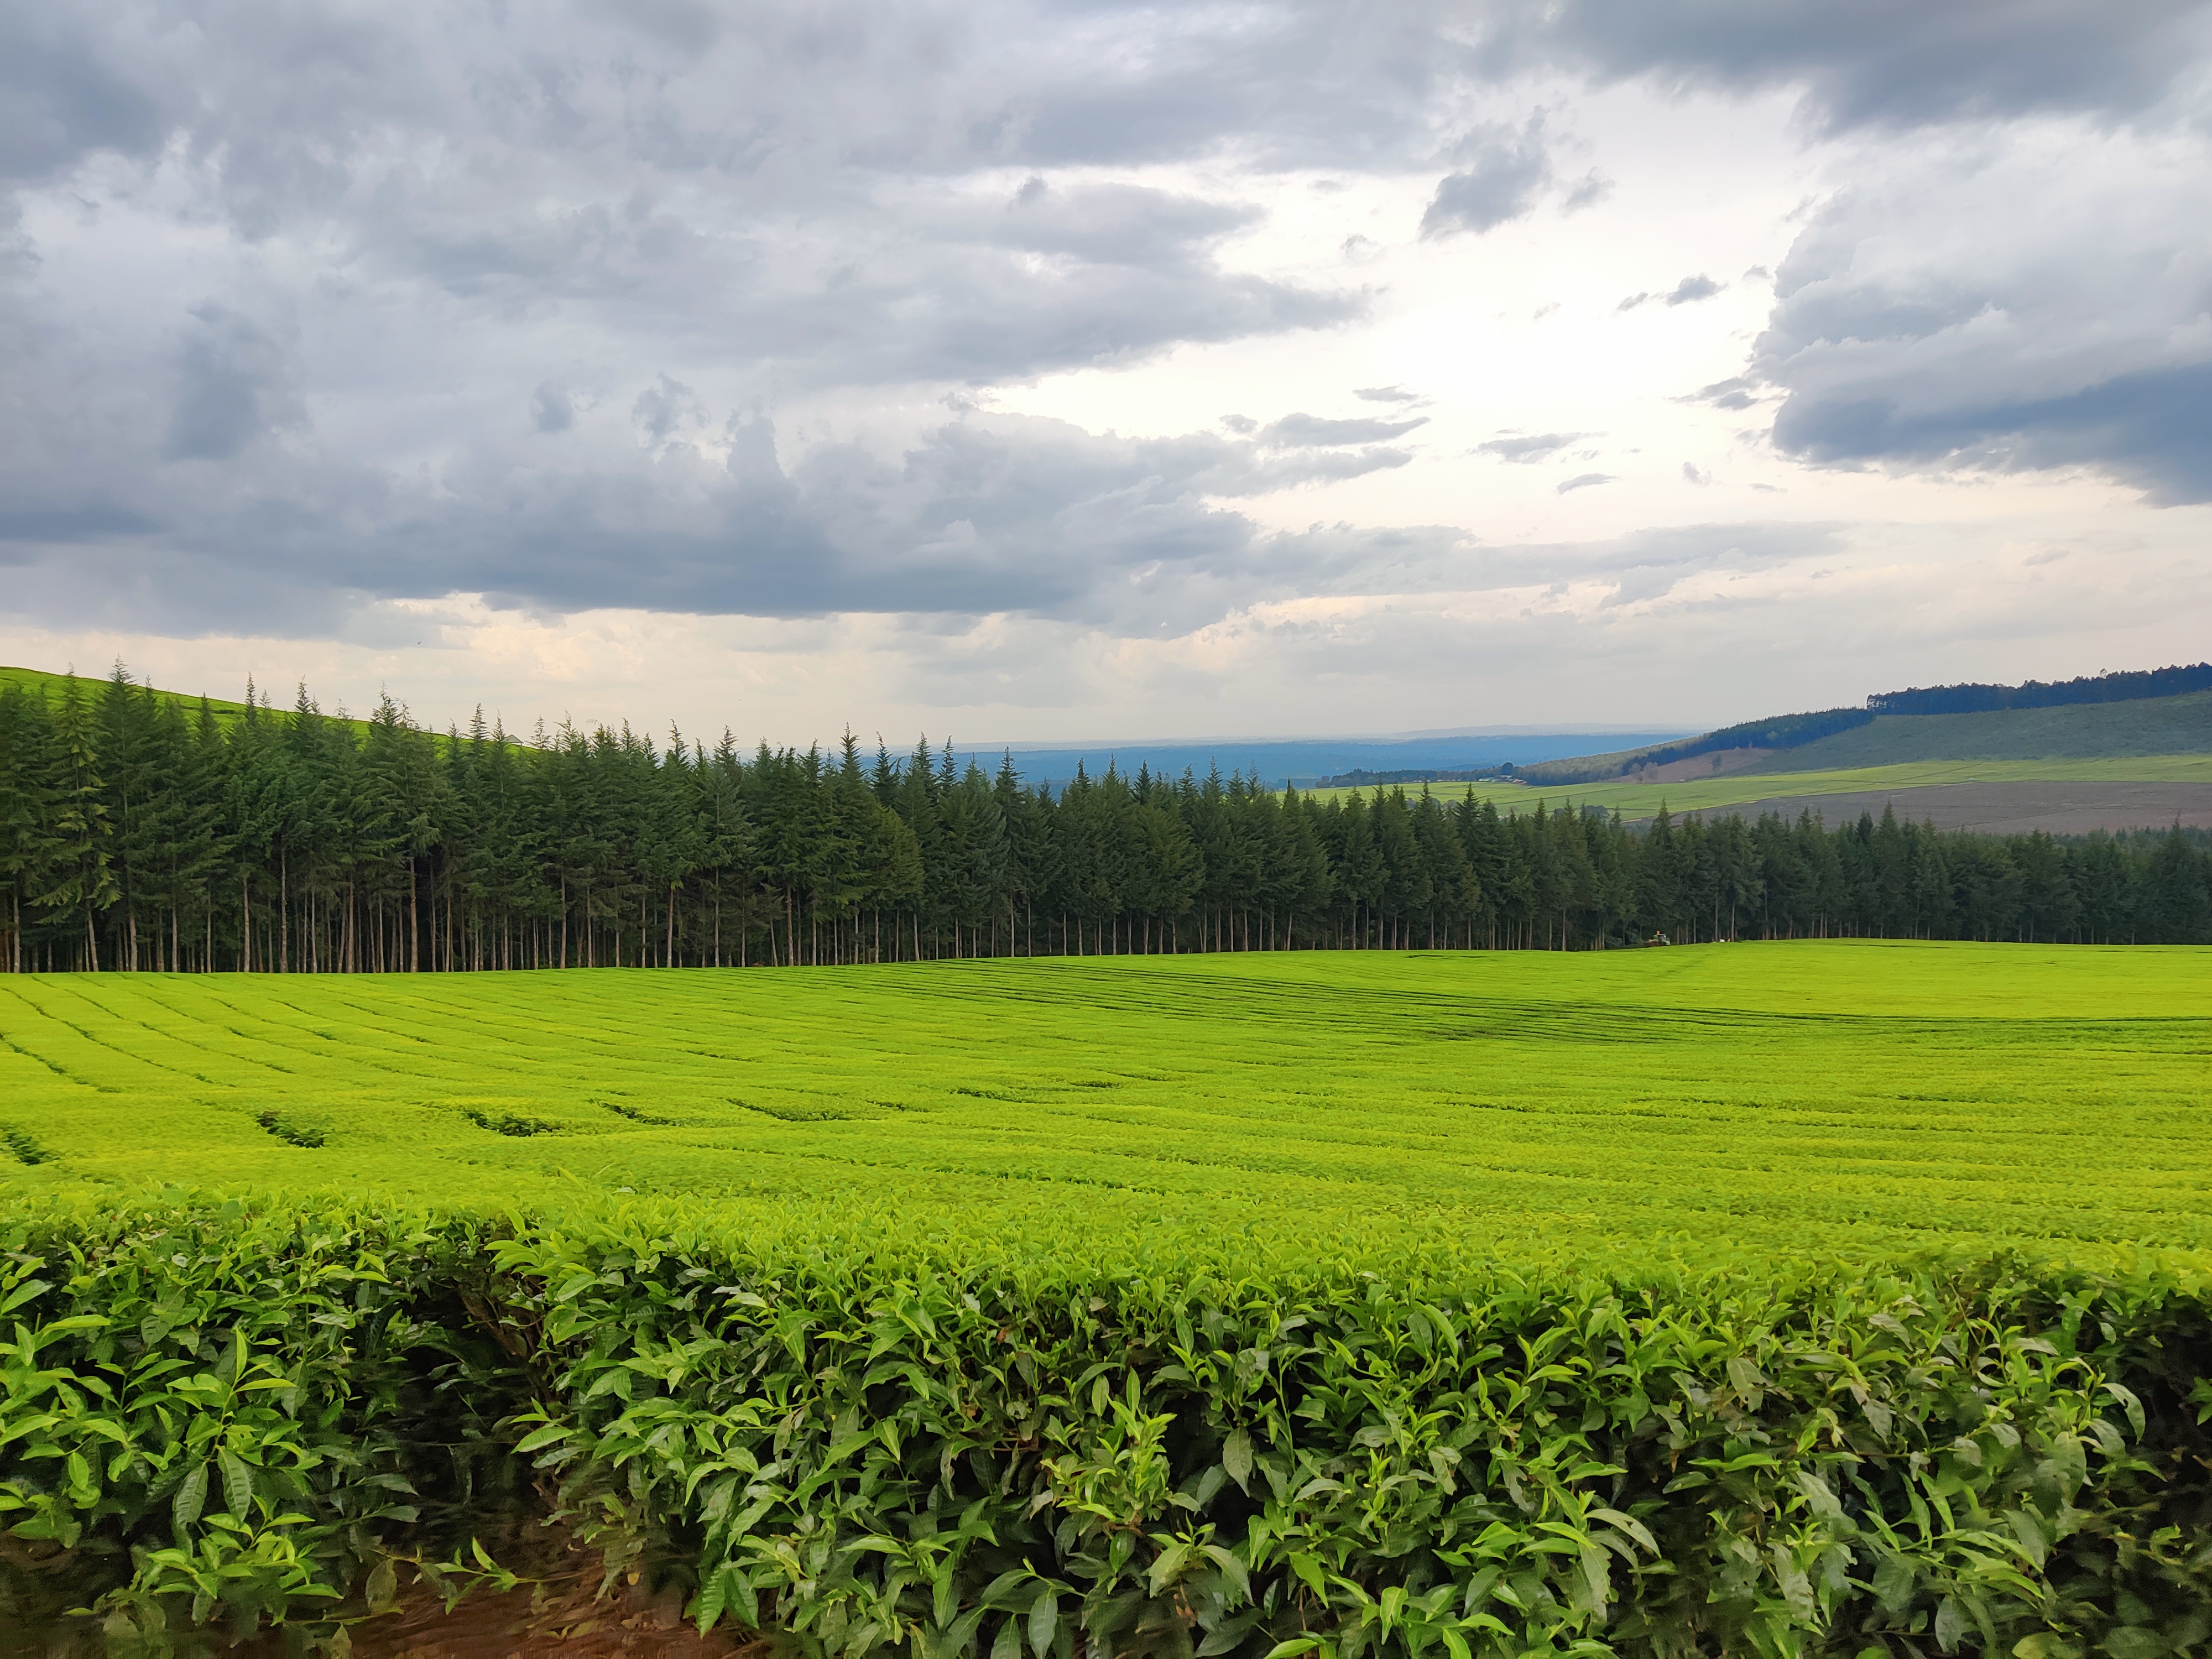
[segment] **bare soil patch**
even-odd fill
[[[1625,773],[1618,781],[1638,783],[1668,782],[1705,778],[1746,769],[1776,751],[1765,748],[1747,747],[1702,754],[1656,766],[1644,766]]]
[[[354,1659],[765,1659],[771,1645],[757,1634],[726,1625],[702,1635],[684,1620],[685,1593],[677,1583],[655,1583],[643,1570],[619,1576],[606,1596],[599,1595],[606,1567],[600,1552],[580,1546],[565,1528],[538,1524],[506,1531],[498,1554],[528,1578],[505,1594],[474,1589],[450,1610],[433,1584],[403,1568],[396,1606],[365,1617],[357,1596],[337,1608]],[[111,1650],[97,1620],[62,1616],[58,1602],[46,1617],[14,1613],[0,1604],[0,1659],[107,1659]],[[172,1631],[174,1659],[297,1659],[297,1633],[268,1626],[238,1640],[220,1625]]]
[[[439,1598],[426,1592],[410,1597],[397,1611],[350,1627],[354,1659],[534,1659],[557,1655],[562,1659],[725,1659],[751,1647],[764,1654],[766,1644],[743,1639],[720,1628],[703,1636],[683,1621],[683,1595],[672,1589],[659,1593],[635,1586],[607,1601],[593,1601],[590,1586],[579,1585],[560,1595],[523,1588],[501,1595],[474,1595],[448,1613]]]

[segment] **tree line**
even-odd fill
[[[1613,780],[1646,767],[1660,767],[1681,759],[1747,747],[1776,750],[1807,745],[1825,737],[1871,723],[1875,717],[1869,710],[1844,708],[1774,717],[1735,725],[1677,741],[1633,750],[1540,762],[1516,769],[1509,763],[1498,771],[1538,786],[1560,786]]]
[[[1867,708],[1875,714],[1901,715],[1966,713],[2033,708],[2166,697],[2212,690],[2212,662],[2143,671],[2116,671],[2053,684],[2030,680],[2017,686],[1972,683],[1873,695],[1867,699]]]
[[[2202,834],[1989,837],[1869,816],[1832,830],[1813,817],[1659,817],[1637,826],[1593,810],[1503,811],[1474,796],[1390,788],[1322,799],[1238,776],[1078,775],[1059,790],[1024,784],[1007,757],[993,775],[921,743],[910,753],[755,748],[567,725],[520,742],[478,714],[466,731],[428,733],[387,696],[364,723],[326,716],[303,689],[289,711],[253,693],[237,714],[155,693],[118,668],[106,683],[65,680],[53,699],[12,687],[0,696],[0,963],[13,970],[382,972],[585,966],[787,965],[983,956],[1372,948],[1592,949],[1651,942],[1834,936],[2166,943],[2212,940],[2212,853]]]

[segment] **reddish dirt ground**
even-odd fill
[[[526,1588],[499,1596],[472,1595],[448,1614],[439,1600],[427,1595],[413,1597],[398,1612],[355,1626],[350,1631],[354,1659],[721,1659],[747,1651],[748,1644],[721,1629],[703,1637],[683,1622],[681,1598],[674,1594],[656,1597],[634,1590],[611,1601],[594,1602],[586,1585],[547,1597]],[[767,1644],[754,1641],[749,1646],[764,1656]]]
[[[720,1630],[704,1637],[682,1621],[678,1600],[630,1595],[593,1603],[588,1588],[548,1598],[526,1588],[503,1595],[471,1595],[449,1613],[435,1595],[410,1595],[396,1611],[349,1626],[353,1659],[765,1659],[769,1644]],[[68,1620],[39,1630],[0,1628],[0,1659],[100,1659],[106,1646],[93,1621]],[[214,1631],[181,1643],[178,1651],[196,1659],[283,1659],[289,1649],[282,1633],[268,1630],[244,1643],[227,1643]]]
[[[353,1659],[765,1659],[770,1645],[752,1634],[724,1627],[703,1637],[683,1620],[684,1593],[672,1584],[657,1594],[648,1583],[618,1584],[605,1600],[595,1599],[605,1570],[599,1553],[576,1545],[565,1533],[530,1528],[528,1535],[501,1538],[501,1558],[537,1581],[501,1595],[472,1591],[449,1613],[441,1595],[404,1568],[397,1607],[363,1620],[355,1602],[346,1628]],[[57,1616],[25,1629],[22,1620],[0,1610],[0,1659],[103,1659],[107,1647],[96,1620]],[[177,1659],[283,1659],[295,1650],[285,1632],[265,1628],[247,1640],[233,1642],[219,1626],[194,1631],[177,1644]]]

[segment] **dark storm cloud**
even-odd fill
[[[158,148],[170,126],[190,103],[185,90],[173,83],[165,89],[141,70],[129,45],[82,25],[68,7],[26,5],[0,8],[0,180],[35,181],[63,173],[88,155],[105,150],[140,156]]]
[[[2146,0],[2115,8],[2085,6],[2074,0],[2020,0],[2004,5],[1881,0],[1840,6],[1826,0],[1570,0],[1507,8],[1485,44],[1491,62],[1573,66],[1607,77],[1653,76],[1690,87],[1802,86],[1811,111],[1829,130],[2055,112],[2133,113],[2159,100],[2200,62],[2206,40],[2206,9],[2199,0]]]
[[[550,434],[568,430],[574,423],[574,407],[567,391],[550,381],[541,383],[532,394],[531,403],[533,428],[538,432]]]
[[[249,442],[273,427],[296,423],[299,418],[289,355],[260,325],[220,305],[210,303],[196,307],[191,315],[198,326],[191,332],[182,349],[178,391],[161,453],[164,459],[223,460],[235,457]]]
[[[2203,337],[2212,263],[2195,228],[2212,209],[2212,177],[2110,140],[2112,152],[1966,158],[1882,190],[1845,193],[1808,224],[1777,278],[1777,303],[1753,357],[1752,378],[1783,393],[1772,434],[1784,451],[1818,464],[2008,470],[2096,466],[2165,503],[2212,500],[2212,355]],[[1749,401],[1749,384],[1730,380],[1698,395],[1725,409]],[[2127,188],[2115,191],[2106,181],[2124,167]],[[2009,210],[2021,200],[2039,204],[2033,214]]]
[[[766,295],[728,320],[751,335],[758,352],[802,380],[834,383],[942,380],[981,385],[1091,363],[1131,360],[1178,343],[1224,340],[1330,326],[1360,314],[1364,295],[1307,289],[1222,270],[1214,261],[1218,242],[1254,221],[1252,210],[1136,186],[1081,186],[1018,194],[1011,204],[925,202],[908,208],[908,234],[876,229],[869,253],[830,272],[829,282]]]
[[[1791,396],[1775,422],[1775,441],[1787,452],[1820,463],[1901,463],[2025,469],[2095,465],[2141,488],[2155,502],[2166,505],[2212,501],[2212,365],[2200,362],[2119,374],[2063,396],[1915,411],[1887,398],[1816,394]]]
[[[106,504],[85,504],[63,507],[27,507],[0,511],[0,541],[64,546],[149,534],[158,527],[152,520],[129,510]]]
[[[251,495],[204,477],[168,491],[175,517],[160,526],[116,507],[1,521],[33,554],[76,542],[67,568],[107,592],[135,592],[186,627],[299,626],[327,609],[316,592],[395,599],[480,591],[495,604],[556,611],[613,606],[694,612],[807,617],[836,611],[1031,614],[1076,618],[1111,629],[1141,612],[1148,629],[1174,595],[1242,583],[1273,587],[1359,564],[1358,536],[1349,532],[1329,562],[1289,558],[1242,514],[1220,502],[1403,465],[1408,456],[1388,447],[1289,448],[1261,438],[1119,439],[1034,417],[979,416],[943,423],[893,459],[853,443],[821,447],[787,470],[765,419],[737,417],[705,434],[684,386],[663,376],[636,396],[634,418],[658,447],[615,452],[557,471],[535,465],[526,437],[511,451],[488,439],[434,479],[405,482],[328,464],[305,478],[265,470]],[[52,561],[44,580],[18,588],[18,604],[41,610],[76,590]]]
[[[1034,179],[1007,198],[877,179],[860,200],[828,204],[803,230],[771,214],[777,234],[748,223],[719,233],[684,226],[662,211],[599,207],[501,225],[436,225],[398,246],[416,273],[459,297],[516,309],[557,301],[616,313],[639,332],[654,331],[652,316],[711,329],[716,356],[738,363],[775,364],[784,384],[810,386],[939,380],[985,385],[1095,362],[1133,360],[1176,344],[1329,326],[1360,314],[1364,295],[1300,287],[1219,268],[1218,244],[1255,221],[1254,209],[1134,185],[1044,186]],[[806,258],[779,242],[820,251]]]

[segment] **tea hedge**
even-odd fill
[[[1174,1659],[1593,1655],[2016,1653],[2022,1659],[2144,1659],[2202,1648],[2212,1613],[2207,1285],[2190,1259],[2142,1256],[2100,1275],[2027,1255],[1935,1256],[1881,1270],[1622,1249],[1598,1272],[1531,1250],[1477,1269],[1441,1249],[1295,1257],[1225,1241],[1175,1255],[830,1225],[753,1235],[682,1208],[583,1199],[557,1216],[401,1216],[174,1192],[94,1207],[19,1206],[0,1258],[0,1510],[15,1614],[71,1598],[126,1639],[201,1620],[285,1623],[337,1644],[414,1572],[468,1570],[470,1534],[509,1506],[550,1504],[604,1553],[607,1571],[677,1581],[697,1623],[769,1630],[810,1659],[908,1652],[916,1659]]]

